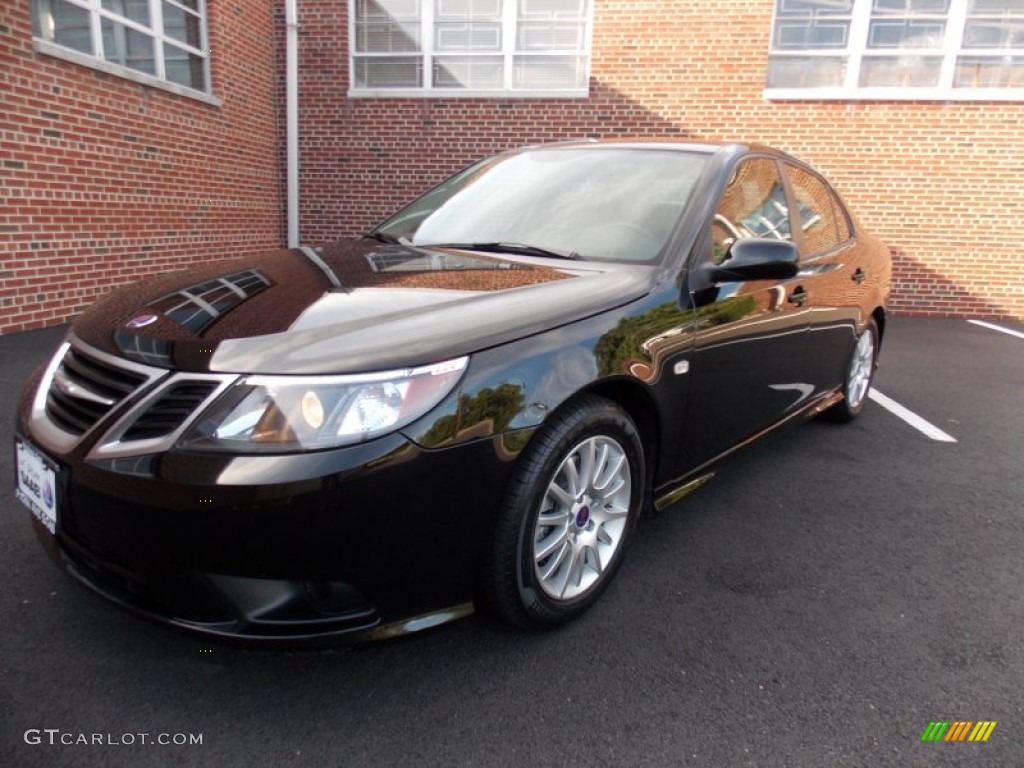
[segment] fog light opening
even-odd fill
[[[346,583],[333,581],[304,581],[304,588],[311,606],[323,614],[342,614],[368,607],[368,603],[356,589]]]

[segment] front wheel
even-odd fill
[[[860,414],[866,403],[875,372],[878,349],[878,328],[875,320],[871,318],[859,337],[848,361],[843,389],[844,398],[825,412],[826,416],[836,422],[849,422]]]
[[[547,422],[521,456],[494,529],[494,537],[484,557],[482,592],[485,607],[522,628],[554,626],[577,617],[590,607],[609,584],[619,566],[643,500],[645,475],[643,451],[639,434],[630,416],[613,402],[589,394],[575,401]]]

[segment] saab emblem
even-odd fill
[[[149,325],[157,321],[158,316],[154,314],[148,314],[135,317],[126,323],[126,328],[137,329]]]

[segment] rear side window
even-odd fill
[[[851,238],[848,221],[842,205],[823,179],[797,166],[787,164],[787,171],[797,204],[797,219],[803,232],[805,257],[833,251]]]

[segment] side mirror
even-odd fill
[[[702,269],[707,279],[714,283],[760,280],[785,280],[795,277],[799,270],[799,253],[796,245],[789,241],[763,238],[737,239],[730,247],[722,263],[717,265],[708,264]]]

